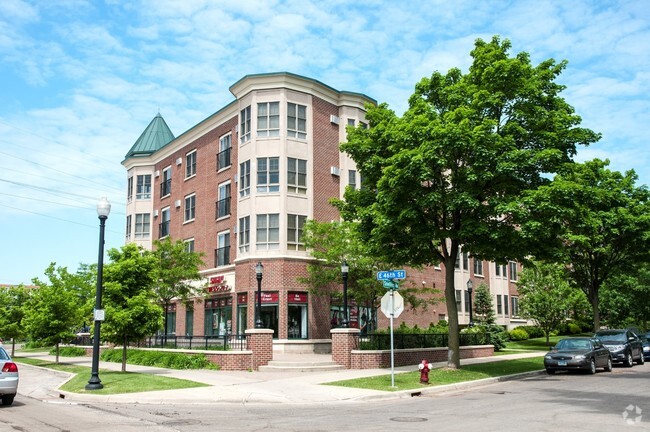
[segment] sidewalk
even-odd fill
[[[486,385],[514,377],[493,378],[445,386],[434,386],[418,389],[392,392],[321,385],[328,382],[379,375],[391,375],[390,369],[342,370],[319,372],[280,372],[276,371],[262,372],[200,370],[174,370],[127,364],[127,372],[148,373],[191,380],[207,384],[207,387],[110,395],[80,394],[61,391],[57,388],[70,378],[69,374],[19,363],[20,377],[19,394],[48,402],[67,403],[117,403],[168,404],[260,403],[296,403],[307,404],[314,403],[359,402],[371,400],[410,397],[420,394],[447,392]],[[460,364],[468,364],[544,355],[540,352],[535,352],[464,360]],[[302,361],[330,359],[331,355],[301,354],[284,355],[276,354],[274,360]],[[91,357],[60,357],[59,362],[88,366],[90,375]],[[55,357],[44,353],[18,353],[17,357],[28,357],[54,361]],[[121,363],[99,362],[101,380],[101,369],[121,371]],[[395,367],[395,373],[417,370],[417,366]],[[444,367],[447,363],[433,363],[434,367]]]

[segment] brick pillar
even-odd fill
[[[351,351],[358,348],[357,346],[358,336],[361,330],[354,328],[337,328],[331,330],[332,346],[332,360],[338,364],[343,366],[349,370],[351,367]]]
[[[248,349],[252,351],[251,370],[258,370],[260,366],[267,365],[273,358],[273,329],[247,329],[245,332],[247,336]]]

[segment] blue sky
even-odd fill
[[[563,95],[583,119],[583,125],[603,134],[601,142],[579,150],[577,159],[610,158],[612,170],[636,170],[640,184],[650,184],[650,169],[646,127],[650,121],[650,1],[544,1],[540,0],[484,1],[381,1],[305,0],[295,1],[107,0],[101,1],[65,0],[1,0],[0,9],[0,284],[29,283],[33,277],[40,277],[51,261],[76,272],[80,263],[97,263],[99,226],[95,205],[105,195],[113,205],[106,227],[106,248],[120,247],[124,241],[126,173],[120,161],[150,121],[159,111],[177,136],[233,100],[228,88],[246,74],[286,71],[314,78],[336,89],[364,93],[402,114],[416,82],[435,71],[445,72],[454,66],[466,71],[471,61],[469,54],[477,38],[489,39],[495,34],[512,41],[512,54],[526,50],[535,64],[549,58],[570,62],[558,81],[568,86]]]

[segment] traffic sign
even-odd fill
[[[377,280],[403,279],[404,279],[406,278],[406,274],[405,270],[391,270],[389,271],[381,271],[377,272]]]
[[[397,281],[389,280],[383,280],[383,287],[390,290],[397,290],[399,287],[399,285]]]
[[[390,291],[385,293],[381,300],[381,310],[387,318],[394,317],[398,317],[402,313],[404,309],[404,305],[403,298],[398,292]]]

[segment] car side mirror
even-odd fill
[[[631,337],[628,338],[629,341],[635,341],[636,339],[636,338],[631,336]]]

